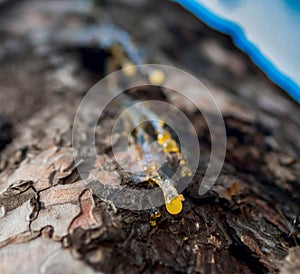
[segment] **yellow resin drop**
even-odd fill
[[[182,169],[181,175],[183,176],[181,177],[188,177],[192,176],[193,173],[192,172],[187,166],[184,166]]]
[[[157,222],[160,217],[161,217],[161,213],[155,208],[152,208],[151,212],[150,213],[150,223],[152,227],[153,225],[153,227],[157,225]]]
[[[171,139],[171,135],[167,132],[165,132],[161,134],[158,134],[157,139],[158,143],[161,145],[162,145],[167,141]]]
[[[175,153],[179,152],[179,149],[176,142],[175,141],[171,139],[172,140],[168,140],[164,145],[164,151],[167,152],[171,153]]]
[[[159,120],[159,122],[158,122],[161,127],[163,127],[165,124],[163,120]]]
[[[130,62],[125,62],[122,64],[124,76],[125,75],[128,77],[132,77],[136,74],[137,70],[135,66]]]
[[[184,198],[182,194],[180,194],[169,203],[166,203],[166,208],[169,213],[173,215],[179,214],[182,210],[183,207],[182,202],[183,200],[184,202]]]
[[[149,80],[151,84],[156,85],[161,85],[165,80],[165,75],[163,71],[159,70],[154,70],[150,72],[149,76]]]
[[[170,134],[171,133],[165,132],[161,134],[158,134],[157,141],[158,143],[164,147],[164,151],[167,152],[171,153],[175,153],[179,152],[179,149],[175,140],[173,140]]]

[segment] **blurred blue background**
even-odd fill
[[[211,27],[219,31],[230,35],[237,46],[251,57],[250,58],[258,65],[272,81],[289,93],[300,104],[300,1],[296,0],[195,0],[175,0]]]

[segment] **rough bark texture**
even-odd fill
[[[89,10],[88,2],[28,0],[30,1],[6,1],[0,8],[0,56],[1,60],[0,83],[0,142],[1,156],[0,173],[0,273],[92,273],[97,271],[107,273],[265,273],[270,272],[299,273],[299,240],[296,236],[297,220],[299,213],[300,185],[300,108],[278,88],[268,81],[249,59],[235,48],[230,39],[211,30],[175,4],[167,1],[95,1],[94,10]],[[201,114],[185,105],[175,96],[160,90],[149,92],[131,91],[136,98],[161,98],[183,109],[195,126],[202,150],[201,161],[196,176],[184,193],[185,199],[183,213],[172,217],[161,207],[162,215],[156,227],[150,227],[148,211],[133,211],[117,208],[111,201],[99,199],[96,186],[87,188],[76,172],[72,154],[71,133],[75,112],[86,91],[102,76],[105,58],[102,50],[79,42],[71,47],[61,42],[51,42],[51,35],[59,28],[80,25],[87,21],[99,25],[108,21],[128,31],[141,49],[145,52],[150,63],[172,64],[189,71],[205,83],[216,99],[224,117],[228,139],[226,161],[221,174],[213,188],[203,197],[199,197],[197,192],[210,152],[209,132]],[[120,183],[124,178],[109,156],[108,130],[99,134],[99,171],[107,183]],[[101,123],[110,124],[112,119],[104,116]],[[43,34],[50,38],[46,43]]]

